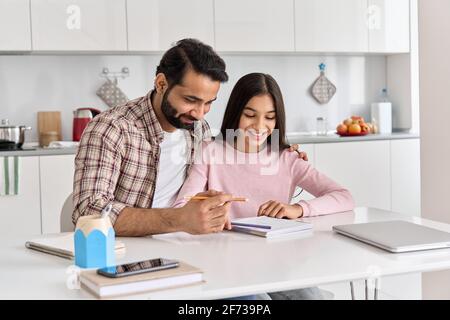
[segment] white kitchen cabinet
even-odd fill
[[[369,4],[367,16],[369,31],[369,52],[392,53],[410,52],[410,0],[369,0]]]
[[[373,141],[315,144],[315,167],[322,172],[349,190],[353,196],[356,206],[364,206],[378,208],[387,210],[391,210],[391,177],[390,154],[390,141]]]
[[[123,51],[127,50],[126,19],[126,5],[125,0],[32,0],[31,4],[32,38],[34,51]]]
[[[31,40],[30,17],[30,0],[0,0],[0,51],[27,51],[31,50]]]
[[[219,51],[260,51],[273,52],[294,51],[294,25],[293,4],[293,0],[215,0],[215,31],[216,49]]]
[[[420,216],[421,200],[420,151],[420,139],[406,139],[404,140],[395,140],[391,141],[391,164],[392,170],[391,174],[392,192],[392,206],[391,210],[397,212],[414,216]]]
[[[295,41],[296,51],[305,52],[368,52],[368,30],[366,22],[367,0],[295,0]]]
[[[186,38],[194,38],[214,47],[214,23],[213,0],[191,0],[187,1],[171,0],[127,0],[128,51],[164,51],[170,48],[172,44],[181,39]]]
[[[18,195],[0,196],[0,213],[1,217],[0,228],[0,233],[6,237],[11,236],[24,235],[28,236],[33,235],[39,235],[41,231],[40,202],[39,185],[39,157],[19,157],[19,191]],[[1,161],[4,158],[0,157]]]
[[[66,199],[73,192],[74,163],[75,155],[60,155],[56,156],[40,156],[40,175],[41,179],[40,189],[41,203],[42,225],[42,234],[60,232],[60,218],[61,210]]]

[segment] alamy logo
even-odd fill
[[[80,30],[81,28],[81,8],[77,5],[71,5],[67,7],[66,12],[69,16],[67,18],[66,23],[67,29],[72,30]]]
[[[81,270],[78,266],[74,265],[71,265],[66,269],[66,273],[68,276],[66,280],[66,285],[68,289],[72,290],[76,290],[80,289],[80,282],[79,278]]]
[[[372,5],[368,7],[366,14],[366,23],[369,30],[380,30],[381,28],[381,8],[376,5]]]

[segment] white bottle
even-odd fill
[[[371,104],[371,113],[372,123],[378,126],[379,133],[384,134],[388,134],[392,133],[392,104],[388,101],[387,94],[387,89],[384,88],[382,91],[382,95],[381,102],[376,102]]]

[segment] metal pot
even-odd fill
[[[31,127],[23,126],[14,126],[10,125],[8,119],[2,119],[0,127],[0,147],[21,148],[25,140],[25,130],[31,130]]]

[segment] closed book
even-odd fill
[[[258,217],[236,219],[231,221],[233,231],[247,233],[268,238],[278,237],[300,233],[307,231],[312,229],[312,224],[307,222],[295,220],[273,218],[265,216],[260,216]]]
[[[138,274],[134,275],[115,278],[108,277],[98,274],[96,270],[89,270],[80,272],[80,282],[83,287],[100,298],[104,298],[135,294],[162,289],[166,289],[189,285],[203,282],[203,273],[200,269],[183,262],[179,262],[179,267],[168,269]]]
[[[30,240],[25,243],[25,245],[27,248],[50,254],[62,257],[68,259],[74,259],[74,232],[65,232],[67,233],[47,234],[35,239]],[[116,240],[115,243],[115,250],[116,254],[120,254],[125,252],[125,246],[123,242]]]

